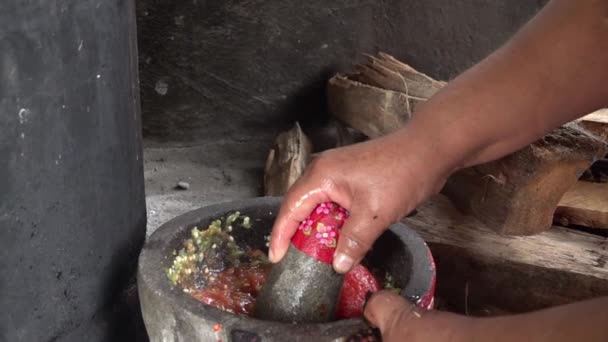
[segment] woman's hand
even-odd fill
[[[417,342],[430,342],[439,341],[444,342],[477,341],[477,340],[468,339],[474,319],[455,314],[433,310],[429,311],[415,307],[393,291],[380,291],[373,295],[369,300],[365,308],[364,315],[369,323],[380,330],[384,342],[400,341]],[[479,341],[493,341],[493,339],[480,339]]]
[[[608,341],[608,325],[604,324],[608,321],[608,297],[600,298],[551,308],[523,314],[484,318],[474,318],[436,310],[429,311],[417,308],[392,291],[380,291],[372,296],[365,307],[364,314],[367,320],[381,331],[383,341],[390,342],[394,341],[425,342],[460,342],[483,341],[508,342],[517,341],[554,342],[580,341],[593,342]]]
[[[368,250],[385,229],[408,213],[433,192],[438,191],[443,183],[440,170],[433,168],[431,145],[426,138],[416,137],[408,130],[402,130],[385,137],[343,148],[326,151],[313,160],[304,173],[287,193],[275,223],[270,244],[270,261],[277,262],[283,257],[300,222],[305,219],[320,202],[333,201],[350,211],[351,216],[342,229],[334,260],[334,268],[341,273],[346,272],[362,259]]]

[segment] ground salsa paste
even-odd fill
[[[191,237],[184,242],[182,250],[175,251],[172,266],[166,271],[170,281],[201,302],[232,313],[250,315],[254,310],[256,297],[266,280],[272,265],[262,250],[236,244],[231,234],[233,229],[251,229],[250,219],[236,211],[224,220],[214,220],[207,229],[200,230],[196,227],[191,230]],[[342,319],[361,316],[363,303],[368,292],[378,291],[381,287],[377,278],[364,266],[359,265],[346,275],[338,305],[337,318]],[[392,287],[391,283],[384,287]]]

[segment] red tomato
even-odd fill
[[[368,292],[377,292],[381,287],[378,281],[368,269],[359,264],[346,274],[345,275],[344,281],[337,309],[337,319],[346,319],[363,316],[363,306],[365,302],[365,297]]]

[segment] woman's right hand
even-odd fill
[[[292,237],[299,225],[319,203],[333,201],[350,211],[351,215],[341,231],[334,260],[334,268],[341,273],[347,272],[362,259],[377,238],[392,224],[406,215],[431,194],[439,190],[446,175],[433,160],[437,156],[431,151],[433,143],[428,143],[426,138],[403,129],[392,134],[374,140],[324,152],[313,160],[300,178],[289,190],[285,197],[274,226],[270,243],[270,260],[277,263],[285,254]]]

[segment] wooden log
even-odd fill
[[[606,109],[601,109],[585,116],[575,121],[580,125],[580,126],[599,137],[608,143],[608,108]],[[604,159],[596,162],[581,176],[581,180],[595,182],[608,183],[608,159]]]
[[[558,206],[555,212],[555,220],[563,225],[577,225],[592,228],[603,228],[608,229],[608,183],[596,183],[579,181],[571,189],[567,191],[559,202]]]
[[[564,193],[574,185],[581,174],[590,166],[594,159],[606,153],[604,143],[573,125],[567,125],[556,130],[525,148],[498,161],[472,167],[457,172],[449,178],[442,192],[448,196],[462,212],[473,215],[493,229],[503,234],[520,235],[531,235],[550,229],[553,222],[553,213]]]
[[[329,80],[327,91],[329,111],[338,119],[350,126],[360,131],[371,138],[375,138],[398,129],[411,117],[411,110],[405,109],[410,107],[408,96],[403,93],[385,90],[351,80],[339,73]]]
[[[477,315],[486,315],[485,310],[490,307],[499,312],[519,313],[608,295],[608,242],[605,238],[560,227],[555,227],[549,231],[533,236],[503,236],[495,233],[473,217],[462,215],[445,196],[438,195],[418,207],[418,215],[402,220],[418,232],[429,244],[437,264],[437,294],[450,310]]]
[[[447,83],[443,81],[438,81],[387,54],[380,52],[377,57],[367,55],[368,59],[363,63],[355,66],[357,72],[350,75],[351,78],[362,83],[374,86],[383,89],[401,92],[414,98],[424,100],[428,99],[444,86]]]
[[[335,117],[372,138],[380,136],[399,128],[408,120],[419,105],[423,103],[438,90],[445,85],[445,82],[437,81],[407,65],[386,54],[380,53],[377,57],[369,56],[367,62],[356,66],[356,72],[347,75],[337,74],[329,80],[327,90],[329,110]]]
[[[300,177],[309,161],[312,150],[312,145],[310,141],[302,131],[298,123],[296,123],[293,128],[278,135],[267,157],[264,173],[264,192],[266,196],[278,196],[283,195],[296,180]]]
[[[599,139],[575,124],[570,124],[555,130],[533,144],[500,160],[460,171],[450,177],[443,191],[465,212],[472,214],[497,231],[505,234],[524,235],[534,234],[549,229],[553,221],[553,214],[559,200],[589,166],[591,162],[606,153],[605,146]],[[429,77],[385,54],[381,54],[377,57],[370,57],[368,61],[356,67],[357,72],[347,76],[338,75],[329,82],[328,91],[330,112],[347,124],[374,138],[391,132],[406,124],[417,106],[423,103],[445,84]]]

